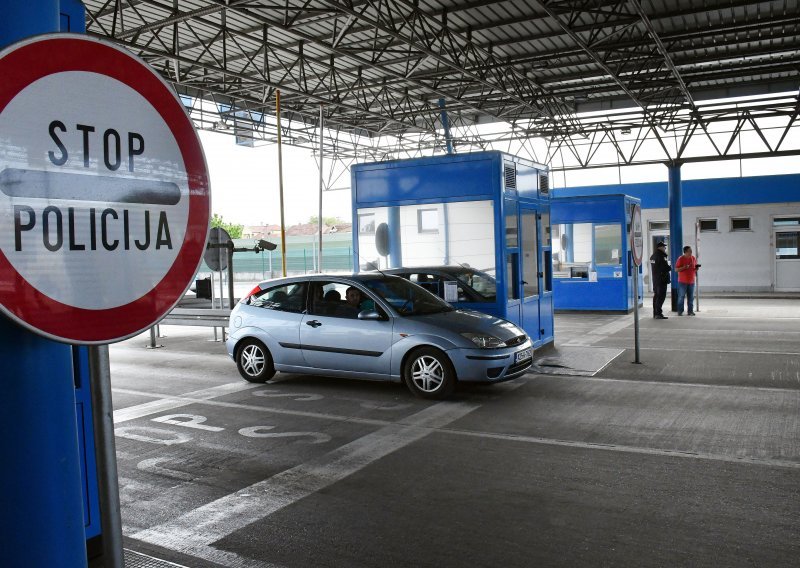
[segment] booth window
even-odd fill
[[[776,232],[775,236],[776,258],[784,260],[795,260],[800,259],[800,231],[789,231],[785,232]]]
[[[517,202],[510,200],[505,200],[505,228],[506,248],[516,248],[519,246],[518,241],[518,230],[517,207]]]
[[[577,223],[573,224],[558,224],[552,226],[552,250],[553,278],[588,278],[589,266],[592,260],[592,223]]]
[[[751,217],[731,217],[731,231],[751,231]]]
[[[783,218],[775,218],[773,221],[773,225],[776,227],[793,227],[800,226],[800,217],[787,217]]]
[[[374,234],[376,230],[375,215],[371,213],[367,214],[358,214],[358,230],[359,234]]]
[[[708,219],[699,219],[699,228],[700,232],[718,232],[718,220],[715,218],[712,219],[710,218]]]
[[[622,233],[622,226],[618,223],[602,225],[598,224],[594,226],[594,238],[595,242],[594,251],[594,259],[596,265],[617,265],[621,263]]]
[[[438,233],[439,229],[438,209],[420,209],[417,211],[418,231],[420,233]]]
[[[538,277],[538,257],[537,234],[537,215],[535,210],[522,209],[522,220],[521,224],[522,234],[522,257],[523,261],[522,272],[522,287],[523,297],[527,298],[539,294]]]
[[[550,215],[549,211],[547,212],[542,212],[541,215],[542,237],[542,246],[547,247],[551,245],[551,226]]]
[[[377,266],[380,260],[382,265],[389,268],[452,265],[470,266],[482,271],[494,271],[498,265],[495,249],[494,205],[490,200],[405,205],[394,207],[373,207],[357,210],[359,227],[358,236],[358,259],[361,266],[371,263]],[[394,257],[382,254],[383,246],[379,247],[375,232],[384,222],[387,226],[390,240],[398,253]],[[419,231],[431,227],[434,231]],[[447,214],[443,213],[445,206]]]
[[[648,225],[650,231],[664,231],[669,229],[669,221],[650,221]]]

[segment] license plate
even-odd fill
[[[520,351],[515,354],[515,364],[520,362],[532,358],[532,350],[529,348],[524,350]]]

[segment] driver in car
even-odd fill
[[[365,310],[375,310],[374,302],[368,298],[364,298],[361,291],[358,288],[351,286],[346,291],[345,295],[348,311],[352,311],[354,315],[350,317],[357,317],[358,313]]]

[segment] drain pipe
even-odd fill
[[[441,97],[438,101],[438,105],[441,110],[440,116],[444,131],[445,138],[446,144],[447,154],[453,154],[454,152],[452,137],[450,129],[449,120],[445,106],[445,99]]]

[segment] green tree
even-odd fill
[[[241,238],[243,230],[243,225],[225,222],[222,216],[215,213],[212,217],[211,222],[211,227],[214,228],[218,227],[224,229],[229,235],[231,239],[236,239]]]
[[[323,222],[325,226],[332,226],[344,223],[340,218],[335,216],[333,217],[323,217]],[[318,216],[315,215],[310,217],[308,222],[315,225],[318,224]]]

